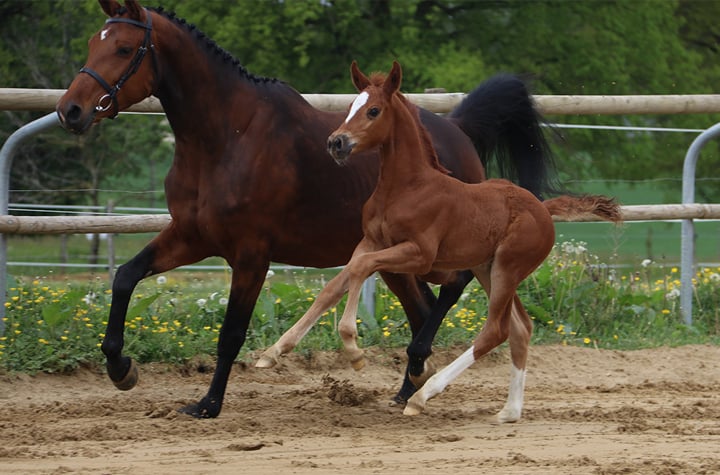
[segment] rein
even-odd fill
[[[150,49],[154,74],[156,71],[156,59],[154,53],[154,45],[151,38],[152,28],[152,21],[150,12],[146,10],[146,23],[126,18],[110,18],[106,20],[105,24],[118,23],[125,23],[145,29],[145,36],[142,44],[138,49],[131,61],[128,67],[114,86],[110,86],[102,77],[99,73],[90,68],[85,66],[80,69],[80,73],[86,73],[96,80],[103,88],[107,93],[99,98],[97,105],[95,107],[95,112],[105,112],[113,106],[115,110],[109,119],[114,119],[119,112],[119,108],[117,100],[117,95],[121,88],[129,78],[137,72],[148,50]]]

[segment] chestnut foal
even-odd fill
[[[591,213],[610,221],[620,221],[619,206],[611,199],[600,196],[564,196],[541,202],[530,192],[505,180],[490,180],[477,184],[465,184],[452,177],[440,163],[428,133],[419,120],[418,111],[399,91],[402,75],[401,66],[395,61],[389,75],[364,76],[354,61],[351,67],[352,81],[360,93],[353,103],[343,124],[328,138],[328,150],[339,164],[352,154],[379,147],[381,156],[380,176],[375,190],[363,208],[363,237],[345,268],[322,290],[306,314],[261,357],[258,366],[271,366],[279,355],[290,351],[324,312],[348,293],[348,300],[339,325],[339,332],[354,368],[359,369],[364,365],[363,351],[357,346],[356,318],[361,286],[366,278],[378,271],[421,275],[430,281],[452,270],[471,269],[489,296],[487,321],[470,349],[448,366],[431,377],[429,368],[413,381],[419,389],[409,400],[403,413],[413,416],[423,411],[426,401],[440,392],[473,362],[503,342],[509,339],[512,367],[508,401],[498,415],[498,422],[515,422],[521,417],[528,348],[533,326],[516,293],[517,286],[542,263],[552,249],[555,235],[552,215],[565,216]]]

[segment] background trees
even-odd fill
[[[165,0],[163,6],[196,25],[234,55],[253,73],[281,78],[303,92],[353,92],[347,72],[351,59],[357,59],[365,70],[384,70],[396,58],[405,67],[404,91],[417,92],[429,87],[443,87],[450,91],[469,91],[491,74],[503,71],[529,75],[537,94],[681,94],[717,92],[719,35],[720,2],[681,0],[590,0],[584,1],[532,0],[333,0]],[[117,189],[141,191],[158,188],[173,152],[162,138],[166,130],[158,118],[133,118],[103,124],[89,137],[76,138],[59,131],[44,136],[26,149],[13,168],[13,190],[12,201],[39,200],[37,189]],[[0,87],[66,87],[84,62],[87,38],[103,24],[104,16],[95,0],[56,0],[49,2],[0,1]],[[567,139],[555,146],[564,180],[617,179],[678,178],[683,156],[693,136],[642,132],[598,132],[583,130],[562,133]],[[558,122],[707,128],[720,117],[695,116],[551,117]],[[136,203],[138,195],[113,197],[111,193],[97,191],[94,198],[86,193],[46,193],[41,201],[56,199],[66,202],[108,197]],[[30,114],[3,112],[0,116],[0,140],[31,118]],[[720,160],[715,147],[704,152],[697,175],[715,178]],[[698,183],[698,197],[719,200],[720,183],[711,180]],[[680,185],[676,179],[657,182],[673,194]],[[156,178],[150,177],[148,162],[156,165]]]

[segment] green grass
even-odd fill
[[[588,251],[584,243],[570,241],[557,246],[544,264],[522,284],[518,293],[535,322],[534,345],[548,343],[623,349],[695,343],[720,343],[720,267],[701,268],[696,277],[694,324],[690,327],[683,325],[678,306],[679,270],[652,264],[621,269],[612,268]],[[80,365],[99,365],[104,361],[99,347],[104,334],[111,295],[105,278],[19,278],[12,285],[5,311],[6,333],[0,339],[0,368],[11,371],[68,371]],[[229,272],[195,273],[175,272],[141,282],[135,292],[125,324],[125,352],[141,362],[157,361],[179,363],[199,354],[213,355],[227,302]],[[333,271],[281,271],[267,279],[255,309],[241,359],[250,351],[268,347],[303,314]],[[359,330],[361,346],[403,347],[409,342],[410,332],[399,302],[383,285],[378,285],[375,316],[361,315]],[[485,295],[476,284],[471,284],[447,317],[436,339],[436,346],[469,344],[487,319]],[[334,328],[344,307],[340,305],[325,314],[298,347],[298,351],[338,349],[341,343]]]

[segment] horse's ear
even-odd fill
[[[370,80],[365,74],[361,72],[358,66],[356,61],[353,61],[350,68],[351,72],[351,78],[353,83],[358,91],[360,92],[367,88],[370,84]]]
[[[127,9],[130,18],[139,21],[145,20],[142,18],[143,8],[138,2],[137,0],[125,0],[125,5]]]
[[[385,81],[383,85],[383,89],[386,95],[390,96],[396,92],[399,91],[402,80],[402,70],[400,65],[397,61],[393,61],[393,66]]]
[[[118,1],[114,0],[99,0],[99,3],[102,9],[109,17],[113,17],[117,15],[122,6]]]

